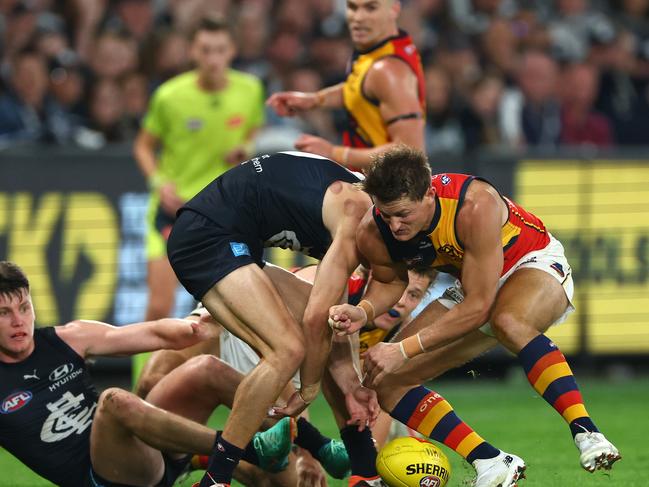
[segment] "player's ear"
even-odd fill
[[[388,0],[391,1],[392,5],[390,5],[390,8],[392,16],[395,21],[397,20],[400,14],[401,10],[401,2],[398,0]]]

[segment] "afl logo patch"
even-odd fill
[[[420,481],[420,487],[438,487],[441,485],[441,481],[438,477],[434,476],[429,476],[422,478]]]
[[[447,175],[445,174],[441,176],[441,181],[443,185],[447,185],[451,182],[451,178]]]
[[[15,392],[3,399],[0,408],[0,414],[7,414],[12,413],[17,411],[29,403],[33,396],[30,391],[22,391],[18,392]]]
[[[191,132],[195,132],[199,130],[203,127],[203,122],[201,119],[195,118],[191,118],[186,121],[186,125],[187,129]]]

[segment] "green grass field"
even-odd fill
[[[524,382],[509,383],[481,380],[438,383],[437,390],[449,400],[459,415],[485,438],[496,446],[522,456],[528,464],[527,479],[521,483],[522,487],[578,487],[604,486],[649,487],[649,471],[645,471],[643,465],[649,465],[649,422],[647,413],[649,398],[649,377],[619,383],[603,382],[591,379],[582,381],[582,389],[589,411],[600,428],[619,448],[623,456],[612,472],[589,474],[579,467],[577,453],[564,421]],[[31,473],[4,451],[0,451],[0,487],[39,487],[52,485]],[[469,486],[474,470],[453,452],[446,450],[452,465],[452,475],[448,486]],[[332,417],[323,401],[318,400],[312,408],[312,419],[327,435],[338,436]],[[215,412],[211,423],[216,427],[224,421],[227,411]],[[329,480],[330,487],[347,486],[345,481]],[[191,486],[191,480],[186,480],[181,487]]]

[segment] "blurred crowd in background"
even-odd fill
[[[164,81],[190,68],[187,36],[201,15],[216,11],[230,19],[239,52],[233,67],[260,76],[269,94],[281,90],[313,91],[343,80],[352,49],[345,26],[345,0],[0,0],[0,147],[38,142],[95,149],[114,143],[129,143],[135,136],[152,92]],[[430,154],[464,155],[487,145],[509,149],[586,144],[602,148],[649,144],[649,0],[403,0],[399,25],[412,36],[421,53],[426,75],[427,103],[427,149]],[[345,114],[317,110],[299,119],[280,119],[268,111],[266,137],[285,141],[305,130],[338,142]]]

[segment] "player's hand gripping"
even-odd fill
[[[352,334],[361,329],[367,323],[367,314],[362,308],[348,304],[330,306],[329,313],[329,317],[328,322],[333,331],[338,335]]]
[[[280,116],[293,116],[302,111],[307,111],[317,107],[319,103],[319,99],[317,93],[308,93],[293,91],[286,92],[278,92],[269,97],[266,104],[275,110],[276,113]]]
[[[401,351],[399,343],[379,343],[360,355],[363,359],[364,378],[363,383],[369,387],[376,387],[386,375],[400,368],[407,360]]]
[[[304,411],[308,407],[309,403],[305,401],[300,392],[298,390],[292,394],[287,403],[284,407],[275,406],[270,409],[268,416],[275,418],[288,417],[296,417]]]
[[[380,412],[380,408],[375,391],[360,385],[350,393],[345,394],[345,402],[350,418],[347,422],[347,425],[358,425],[358,431],[362,431],[367,427],[373,427],[377,419]]]

